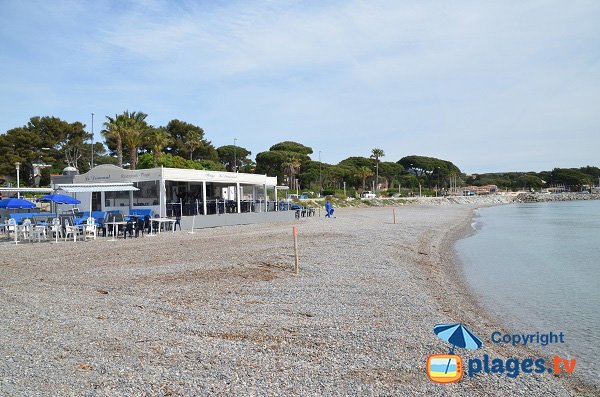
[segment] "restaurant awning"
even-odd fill
[[[93,192],[99,192],[122,191],[136,191],[140,190],[131,183],[83,183],[81,184],[61,184],[57,185],[57,189],[70,193]]]
[[[78,184],[58,184],[56,189],[69,193],[103,192],[128,191],[138,191],[139,189],[132,184],[134,183],[82,183]],[[91,212],[92,206],[92,195],[90,195],[89,206]]]
[[[10,192],[31,193],[52,193],[54,189],[48,188],[37,188],[25,187],[21,188],[5,187],[0,187],[0,192]]]

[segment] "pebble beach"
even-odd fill
[[[500,396],[515,395],[592,396],[599,392],[574,376],[534,374],[512,378],[499,374],[484,374],[447,385],[435,384],[426,377],[425,365],[428,355],[448,353],[448,344],[437,338],[432,329],[435,324],[463,322],[485,342],[479,351],[456,351],[465,358],[486,355],[498,357],[531,357],[535,352],[488,344],[490,332],[503,329],[501,320],[482,310],[464,282],[464,274],[454,258],[453,243],[469,231],[475,204],[407,205],[396,207],[396,224],[390,207],[336,209],[334,218],[315,217],[270,224],[232,226],[114,241],[98,237],[97,241],[22,244],[0,243],[0,395],[79,396],[241,396],[338,396],[439,395]],[[292,226],[297,226],[300,273],[295,276]]]

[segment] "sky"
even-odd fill
[[[161,127],[176,118],[202,127],[206,136],[216,147],[235,143],[252,151],[253,156],[278,142],[292,140],[314,148],[312,159],[334,164],[350,156],[369,156],[373,147],[385,150],[383,161],[395,161],[412,154],[432,156],[452,161],[466,172],[538,171],[561,167],[600,166],[600,1],[551,1],[449,1],[354,0],[342,1],[38,1],[0,0],[0,133],[25,125],[32,116],[55,116],[70,122],[82,121],[90,131],[93,111],[95,139],[100,141],[104,119],[127,110],[146,112],[150,124]]]

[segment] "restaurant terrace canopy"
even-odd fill
[[[73,176],[72,184],[68,191],[80,194],[84,207],[89,202],[93,211],[123,210],[137,208],[149,208],[156,214],[171,216],[206,215],[229,213],[244,213],[277,211],[277,178],[259,174],[255,174],[161,167],[149,169],[131,170],[107,164],[96,166],[86,173]],[[135,190],[126,190],[116,188],[124,185],[135,186]],[[105,187],[101,190],[95,190],[91,185]],[[108,185],[116,186],[114,190],[109,189]],[[92,195],[91,199],[86,195]]]
[[[57,189],[69,193],[85,193],[88,195],[89,203],[89,210],[92,211],[93,207],[92,201],[93,197],[93,193],[112,192],[131,192],[140,190],[131,183],[74,183],[72,184],[60,184],[56,185]]]

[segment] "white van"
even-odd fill
[[[371,191],[363,191],[361,194],[361,198],[368,199],[372,199],[376,197],[376,195]]]

